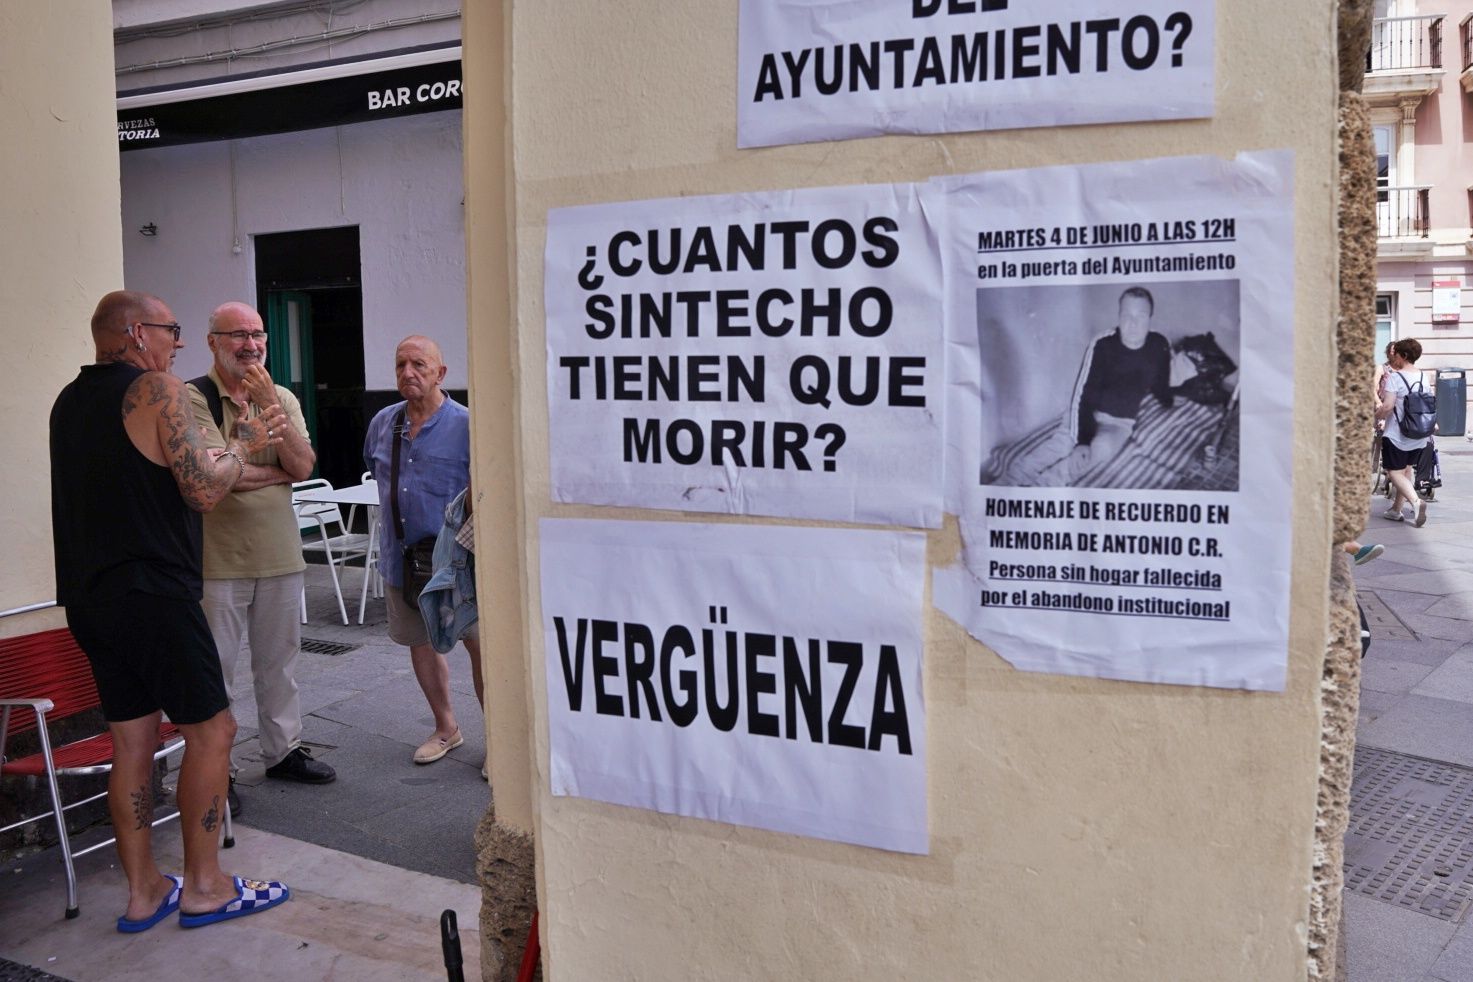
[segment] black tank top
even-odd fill
[[[151,462],[133,446],[121,419],[124,394],[144,370],[123,363],[85,365],[77,378],[62,391],[52,409],[50,423],[52,514],[58,604],[69,607],[116,601],[132,591],[191,600],[202,598],[202,516],[186,506],[170,469]]]

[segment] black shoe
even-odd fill
[[[231,820],[233,821],[238,818],[242,810],[241,802],[236,790],[236,780],[232,775],[229,779],[227,791],[227,803]]]
[[[335,771],[331,766],[315,760],[306,748],[299,746],[292,749],[284,759],[266,769],[265,773],[268,778],[281,779],[314,784],[325,784],[335,780]]]

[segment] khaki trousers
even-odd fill
[[[269,578],[205,579],[202,606],[220,656],[222,672],[228,689],[232,686],[243,639],[248,639],[258,720],[258,738],[267,767],[279,762],[300,743],[302,727],[300,701],[293,673],[300,648],[299,598],[303,583],[303,573],[299,572]]]

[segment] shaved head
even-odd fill
[[[409,402],[418,405],[423,403],[432,408],[438,407],[443,398],[440,393],[440,386],[446,374],[446,368],[440,348],[433,340],[421,335],[411,335],[400,342],[395,351],[395,366],[396,384],[401,395]]]
[[[98,363],[127,361],[148,371],[168,371],[173,363],[176,349],[184,345],[173,332],[178,329],[172,312],[164,301],[153,295],[136,291],[118,290],[106,294],[97,304],[90,324]]]
[[[158,319],[159,313],[165,306],[160,299],[150,294],[127,290],[118,290],[106,294],[98,303],[91,320],[91,331],[95,340],[101,341],[107,338],[109,334],[125,330],[131,323]]]
[[[406,345],[412,345],[418,347],[424,353],[432,357],[436,364],[444,365],[443,356],[438,345],[434,340],[422,335],[411,335],[402,340],[398,347],[402,348]]]

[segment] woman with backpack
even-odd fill
[[[1413,473],[1415,465],[1433,430],[1435,423],[1435,393],[1428,391],[1422,380],[1420,372],[1413,367],[1423,351],[1418,340],[1407,338],[1395,341],[1391,346],[1390,371],[1386,376],[1385,390],[1375,412],[1377,421],[1384,421],[1385,428],[1382,440],[1382,463],[1395,493],[1392,505],[1381,516],[1391,521],[1404,521],[1403,502],[1412,509],[1411,518],[1415,528],[1425,524],[1427,507],[1414,488]]]

